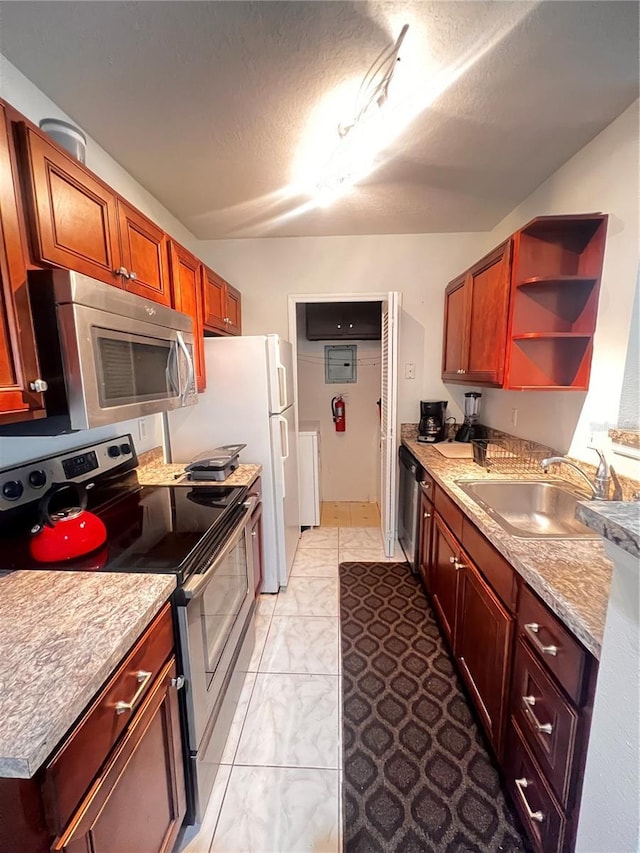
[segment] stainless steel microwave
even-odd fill
[[[194,364],[194,341],[191,318],[182,313],[75,272],[63,270],[29,272],[29,291],[47,414],[43,420],[5,426],[2,434],[52,434],[92,428],[194,404],[197,400]]]

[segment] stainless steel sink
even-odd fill
[[[586,497],[555,481],[459,480],[456,484],[495,519],[507,532],[516,537],[531,539],[596,539],[600,536],[575,519],[576,502]]]

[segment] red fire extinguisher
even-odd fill
[[[345,432],[346,428],[346,405],[341,395],[332,398],[331,402],[333,418],[335,425],[336,432]]]

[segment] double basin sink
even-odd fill
[[[457,485],[490,515],[506,532],[516,537],[530,539],[598,539],[599,535],[585,526],[575,518],[576,502],[587,499],[556,481],[468,480],[457,480]]]

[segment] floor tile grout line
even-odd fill
[[[233,769],[233,765],[232,765],[226,780],[224,787],[224,791],[220,801],[220,803],[208,848],[208,853],[211,853],[213,845],[223,806],[225,800]]]

